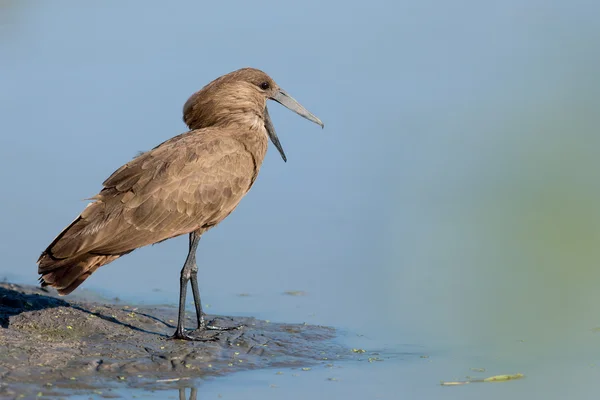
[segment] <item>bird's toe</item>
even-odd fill
[[[213,320],[207,323],[206,323],[198,328],[199,330],[216,331],[227,331],[243,329],[244,325],[224,326],[221,326],[215,325],[215,320]]]
[[[167,339],[170,340],[185,340],[192,341],[196,340],[195,338],[191,336],[184,330],[177,330],[173,335],[168,337]]]

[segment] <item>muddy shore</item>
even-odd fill
[[[352,352],[334,341],[335,331],[328,327],[298,324],[281,324],[241,317],[215,317],[215,324],[222,326],[244,326],[240,329],[220,332],[212,331],[202,333],[200,341],[191,342],[166,339],[174,332],[177,309],[170,307],[136,306],[60,298],[37,287],[0,282],[0,398],[26,398],[40,395],[67,395],[75,390],[86,392],[113,386],[140,388],[161,389],[169,382],[226,374],[242,370],[275,367],[301,367],[318,363],[328,364],[352,356]],[[187,326],[194,327],[193,314],[189,312]]]

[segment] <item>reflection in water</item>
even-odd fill
[[[195,387],[191,387],[190,393],[189,400],[196,400],[197,398],[197,388]],[[179,391],[179,400],[186,400],[186,388],[180,388]]]

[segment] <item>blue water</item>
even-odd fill
[[[0,279],[35,284],[37,256],[60,230],[77,215],[111,172],[138,153],[182,132],[181,107],[189,95],[217,76],[248,65],[263,69],[326,124],[324,131],[273,103],[269,109],[289,160],[285,165],[271,148],[254,188],[227,220],[204,236],[198,249],[202,298],[211,313],[254,316],[275,321],[316,323],[337,327],[348,344],[394,356],[381,362],[344,363],[337,368],[316,367],[309,371],[251,371],[194,383],[201,398],[398,398],[591,398],[598,394],[600,305],[600,211],[599,105],[600,28],[596,21],[600,5],[590,1],[420,2],[232,2],[95,2],[0,1],[0,179],[2,183]],[[188,239],[179,238],[135,252],[97,271],[81,288],[129,302],[176,304],[179,270],[184,260]],[[476,376],[524,373],[524,380],[441,388],[438,382],[476,375],[470,368],[486,368]],[[152,394],[113,389],[119,396],[179,397],[174,385],[173,391]],[[305,290],[306,296],[286,296],[288,290]],[[429,358],[414,356],[414,348]]]

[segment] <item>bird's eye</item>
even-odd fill
[[[266,90],[270,88],[270,86],[268,82],[263,82],[259,85],[261,89]]]

